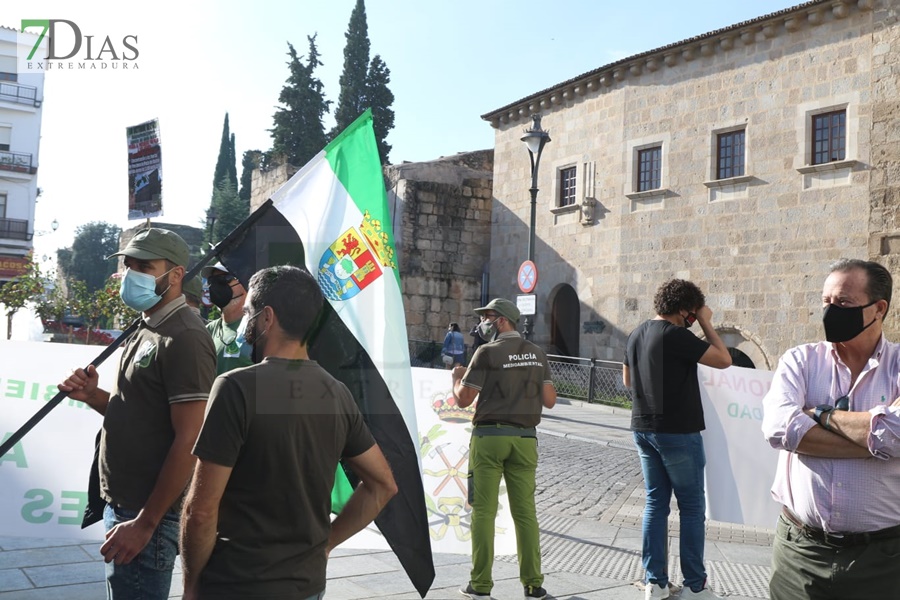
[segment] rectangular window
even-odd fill
[[[0,81],[6,81],[17,82],[17,61],[16,56],[4,55],[0,55]]]
[[[661,168],[662,150],[661,146],[638,150],[638,184],[637,191],[640,192],[658,189],[661,187]]]
[[[815,165],[844,160],[846,155],[846,110],[831,112],[812,116],[812,143],[811,164]]]
[[[6,218],[6,213],[7,195],[4,193],[0,193],[0,218]]]
[[[560,180],[558,206],[569,206],[575,204],[576,198],[576,167],[559,169],[559,182]]]
[[[724,179],[743,176],[745,172],[744,168],[745,156],[745,130],[740,130],[719,134],[717,137],[717,166],[716,179]]]

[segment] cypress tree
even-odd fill
[[[230,133],[229,124],[229,116],[227,112],[224,121],[220,148],[214,174],[213,187],[214,191],[218,185],[226,178],[237,186],[236,166],[235,162],[234,135]]]
[[[322,81],[314,76],[315,68],[321,65],[315,42],[316,35],[309,37],[309,51],[306,64],[302,63],[293,46],[288,42],[290,60],[288,64],[290,74],[279,96],[279,101],[282,106],[278,107],[273,117],[274,125],[270,132],[273,139],[272,154],[283,155],[293,165],[302,166],[325,146],[326,139],[322,118],[327,111],[331,102],[325,100]]]
[[[391,108],[395,97],[388,87],[390,80],[390,71],[378,54],[371,61],[366,81],[366,103],[372,108],[373,118],[373,127],[380,158],[382,164],[389,164],[389,153],[392,147],[386,140],[389,133],[394,127],[394,112]]]
[[[248,150],[244,152],[242,160],[242,172],[240,182],[239,198],[249,207],[251,199],[252,171],[259,167],[262,152],[258,150]]]
[[[336,125],[332,133],[332,138],[353,122],[368,106],[366,99],[367,76],[369,65],[370,43],[368,36],[367,24],[364,0],[358,0],[351,14],[347,31],[345,35],[346,43],[344,50],[344,62],[343,69],[340,79],[340,91],[335,115]]]

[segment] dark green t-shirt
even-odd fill
[[[212,342],[201,320],[185,305],[183,297],[178,297],[145,320],[124,347],[115,384],[112,388],[103,423],[99,462],[101,497],[106,501],[134,510],[141,510],[152,491],[175,436],[170,414],[171,404],[207,400],[215,374],[215,356]],[[172,508],[179,509],[180,500]]]
[[[220,504],[217,538],[209,561],[201,576],[201,597],[221,599],[304,599],[325,589],[326,559],[324,551],[330,531],[331,493],[339,458],[360,455],[375,443],[348,389],[313,361],[269,358],[260,364],[226,373],[215,380],[203,426],[193,452],[200,459],[233,468]]]
[[[215,346],[217,362],[217,368],[216,375],[220,375],[231,370],[252,365],[252,345],[237,342],[237,331],[240,324],[240,320],[230,323],[225,323],[223,316],[205,325],[212,338]]]
[[[499,335],[495,341],[482,345],[476,350],[468,369],[462,380],[464,386],[479,390],[473,424],[488,421],[526,427],[534,427],[540,422],[542,409],[542,392],[545,383],[553,383],[547,355],[536,345],[524,339],[516,332],[508,332]]]

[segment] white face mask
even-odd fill
[[[493,321],[482,320],[479,324],[479,332],[481,336],[484,340],[489,341],[492,339],[496,332],[496,322],[499,317],[495,317]]]

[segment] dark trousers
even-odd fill
[[[841,548],[810,539],[801,529],[780,516],[776,528],[772,562],[772,575],[769,588],[770,600],[900,600],[900,537],[871,541],[867,544]]]

